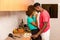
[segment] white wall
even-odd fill
[[[12,15],[0,16],[0,40],[4,40],[10,32],[11,34],[12,32],[12,30],[17,27],[18,27],[20,20],[20,19],[24,19],[24,23],[26,24],[26,17],[25,12],[10,12],[11,14]]]
[[[58,6],[58,18],[56,19],[51,19],[51,33],[50,40],[60,40],[60,30],[59,32],[60,28],[60,16],[59,18],[60,14],[60,6]]]
[[[60,2],[60,0],[36,0],[33,2],[39,2],[41,4],[54,4]]]
[[[60,30],[59,32],[60,28],[60,16],[59,18],[60,14],[60,4],[58,7],[58,18],[51,18],[51,29],[50,40],[60,40]],[[60,2],[60,0],[35,0],[35,2],[39,2],[41,4],[55,4]]]
[[[16,12],[16,14],[18,18],[18,19],[20,23],[22,18],[24,22],[24,24],[27,24],[27,19],[26,21],[27,17],[25,12]]]
[[[11,33],[13,29],[14,28],[18,26],[18,22],[16,17],[14,16],[6,17],[8,16],[4,17],[0,17],[0,40],[4,40],[4,38],[6,38],[9,32],[10,33]]]

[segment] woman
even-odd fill
[[[29,28],[31,31],[32,35],[33,35],[37,34],[39,31],[37,22],[36,18],[37,19],[35,15],[34,17],[35,11],[34,7],[35,6],[32,5],[28,6],[28,11],[26,11],[26,15],[28,16],[27,19],[27,24]],[[32,40],[41,40],[41,36],[40,35],[36,38],[33,38],[33,36],[32,36]]]

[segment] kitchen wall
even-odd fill
[[[25,19],[23,20],[26,25],[27,21],[26,23],[26,17],[25,12],[0,12],[0,40],[5,40],[5,39],[8,35],[8,34],[13,32],[11,31],[15,28],[17,28],[21,20],[21,19]]]
[[[41,4],[52,4],[59,3],[60,1],[60,0],[36,0],[33,2],[39,2]]]
[[[60,16],[59,18],[60,14],[60,3],[59,5],[60,1],[60,0],[35,0],[35,2],[38,2],[42,4],[57,4],[55,3],[59,4],[58,7],[58,18],[52,18],[50,19],[51,23],[50,21],[51,27],[51,31],[50,36],[50,40],[60,40],[60,30],[59,32],[60,28],[60,24],[59,26],[60,22]]]

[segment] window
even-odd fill
[[[42,4],[42,7],[48,11],[50,15],[51,18],[58,18],[58,4]]]

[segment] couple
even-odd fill
[[[26,15],[28,16],[27,20],[27,24],[30,30],[31,30],[32,36],[32,40],[49,40],[50,32],[50,16],[48,12],[44,9],[42,7],[41,8],[39,3],[38,3],[36,3],[33,5],[28,6],[28,11],[26,11]],[[39,20],[38,20],[37,19],[38,16],[36,12],[40,12],[39,16]],[[38,23],[39,24],[39,28],[38,25]],[[39,21],[39,23],[37,22]],[[41,39],[41,37],[42,37],[42,38]]]

